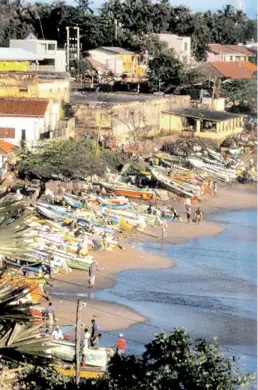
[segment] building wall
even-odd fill
[[[65,72],[66,70],[66,54],[65,50],[58,50],[56,51],[55,62],[55,71],[58,72]]]
[[[22,137],[22,129],[26,130],[26,142],[29,144],[39,139],[40,138],[40,134],[44,132],[45,126],[45,118],[36,118],[10,117],[6,117],[0,116],[1,127],[11,127],[15,129],[15,139],[3,139],[7,142],[9,142],[15,145],[20,146],[21,141]]]
[[[67,103],[69,103],[70,99],[70,83],[69,79],[65,79],[67,80],[40,81],[38,85],[38,97],[43,98],[57,99],[58,100]]]
[[[190,96],[172,96],[148,100],[143,102],[139,101],[116,104],[111,105],[105,104],[88,103],[86,104],[72,105],[73,110],[76,120],[76,128],[85,129],[85,135],[88,132],[96,132],[100,131],[104,135],[114,136],[119,144],[125,143],[128,144],[132,143],[132,132],[137,131],[143,131],[146,136],[146,131],[150,135],[158,135],[163,130],[161,124],[162,111],[165,111],[174,108],[190,107]]]
[[[66,55],[65,50],[57,50],[57,41],[51,40],[32,40],[28,39],[20,40],[14,40],[10,39],[10,48],[21,48],[32,52],[41,56],[45,59],[54,59],[54,66],[53,70],[57,72],[66,72]]]
[[[191,57],[191,38],[189,37],[181,37],[174,34],[157,34],[158,38],[162,41],[167,43],[169,49],[174,49],[175,52],[180,60],[183,61],[189,62]]]
[[[207,55],[207,62],[225,62],[234,61],[232,62],[239,61],[248,61],[248,57],[241,54],[228,54],[230,55],[222,54],[217,54],[210,52],[208,52]]]
[[[0,72],[7,71],[29,71],[30,69],[30,65],[29,61],[0,61]]]
[[[29,98],[34,97],[41,98],[54,99],[63,102],[68,103],[70,100],[70,79],[39,80],[36,73],[0,73],[0,97],[25,97]]]

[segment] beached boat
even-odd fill
[[[158,172],[154,169],[151,169],[152,174],[153,176],[160,184],[162,186],[168,190],[180,196],[185,196],[190,197],[194,196],[194,192],[193,191],[189,191],[184,188],[184,186],[177,184],[179,183],[174,182],[168,177]]]
[[[63,197],[66,203],[70,206],[74,208],[78,208],[82,207],[82,202],[79,200],[75,199],[72,197],[68,195],[64,195]]]
[[[42,205],[37,205],[36,208],[37,212],[45,218],[53,220],[60,218],[60,215],[59,215],[55,212],[46,207],[40,206]]]
[[[99,183],[104,187],[107,192],[113,193],[119,195],[146,200],[148,200],[152,199],[153,195],[153,191],[150,190],[146,188],[142,189],[136,188],[138,187],[120,186],[111,184],[103,182]]]

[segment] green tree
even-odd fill
[[[221,92],[221,96],[225,97],[226,101],[226,106],[229,111],[238,112],[249,113],[247,112],[255,113],[257,109],[257,82],[256,78],[251,80],[234,80],[230,82],[222,84]]]
[[[171,91],[180,84],[181,77],[183,70],[183,64],[174,56],[173,52],[167,51],[166,53],[162,52],[157,54],[149,61],[149,65],[148,80],[151,91],[161,91],[166,93]]]
[[[104,149],[100,149],[100,157],[97,156],[97,151],[96,140],[85,139],[85,140],[52,141],[48,142],[39,142],[37,146],[34,150],[25,150],[20,153],[17,167],[21,174],[26,175],[36,175],[43,178],[50,178],[51,174],[60,175],[71,178],[76,177],[85,177],[89,175],[97,174],[102,175],[105,171],[107,166],[114,170],[124,162],[118,155]]]

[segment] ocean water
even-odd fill
[[[219,236],[193,239],[186,243],[178,245],[142,242],[135,244],[141,251],[154,253],[177,260],[177,265],[171,269],[159,270],[130,270],[119,273],[116,278],[117,283],[114,288],[95,293],[94,299],[111,301],[128,306],[147,318],[146,323],[134,325],[128,329],[121,330],[128,340],[128,353],[141,353],[144,349],[144,344],[148,343],[158,331],[170,331],[177,327],[183,327],[187,329],[193,338],[205,338],[209,340],[216,336],[225,355],[234,355],[240,368],[245,372],[256,371],[257,340],[256,303],[257,289],[256,282],[257,278],[256,265],[256,221],[257,215],[255,210],[244,210],[209,216],[209,220],[214,220],[223,226],[224,230]],[[114,344],[118,332],[104,332],[103,343],[110,345]]]

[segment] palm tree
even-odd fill
[[[14,359],[21,360],[23,355],[35,358],[46,356],[45,352],[48,340],[40,337],[39,326],[34,326],[30,312],[30,303],[21,303],[20,300],[26,296],[28,291],[26,283],[20,281],[11,285],[10,282],[16,275],[11,276],[9,279],[3,281],[0,274],[0,355]],[[33,236],[29,238],[26,237],[31,229],[27,224],[26,221],[30,213],[26,209],[25,205],[22,201],[11,196],[7,196],[0,200],[0,255],[14,259],[26,260],[32,248]]]

